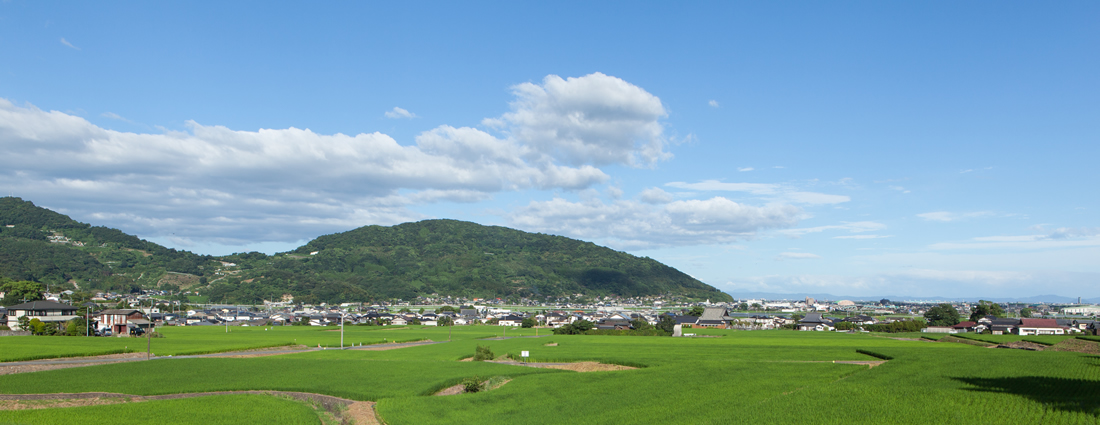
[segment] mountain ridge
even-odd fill
[[[213,257],[167,248],[111,228],[82,223],[17,197],[0,198],[0,275],[19,280],[34,280],[61,286],[87,284],[84,289],[132,291],[138,288],[200,291],[212,301],[248,303],[285,299],[288,294],[299,302],[348,302],[414,298],[422,296],[506,297],[536,299],[616,296],[621,297],[669,296],[723,301],[732,299],[728,294],[648,257],[638,257],[580,240],[454,220],[431,220],[388,226],[367,226],[319,237],[292,251],[270,255],[255,252]]]

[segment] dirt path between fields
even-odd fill
[[[39,371],[105,364],[145,360],[147,354],[143,353],[125,353],[123,354],[117,354],[97,356],[61,358],[32,361],[0,363],[0,375],[35,372]]]
[[[313,348],[301,345],[266,348],[218,353],[195,355],[169,356],[152,356],[153,360],[192,358],[249,358],[329,350],[351,350],[378,351],[398,349],[447,342],[442,340],[438,342],[429,340],[403,343],[390,343],[338,348]],[[127,353],[99,356],[58,358],[17,362],[0,362],[0,375],[35,372],[49,370],[146,360],[146,353]]]
[[[601,363],[591,361],[583,362],[561,363],[543,363],[527,362],[505,361],[488,361],[492,363],[541,368],[548,368],[581,372],[615,371],[622,370],[629,370],[638,369],[635,367]]]
[[[0,394],[0,410],[19,410],[87,406],[188,398],[208,396],[243,394],[256,394],[290,398],[322,409],[340,420],[342,424],[371,425],[381,424],[374,411],[375,402],[350,400],[322,394],[281,391],[222,391],[214,392],[190,393],[146,396],[101,392],[77,393],[33,394]]]

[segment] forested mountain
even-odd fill
[[[662,263],[573,239],[453,220],[429,220],[392,226],[367,226],[345,232],[320,237],[295,250],[270,256],[260,253],[243,253],[222,257],[201,256],[164,247],[109,228],[89,226],[17,198],[0,198],[0,275],[15,279],[56,283],[73,282],[100,289],[127,289],[139,287],[183,287],[210,296],[210,301],[248,303],[281,299],[288,294],[300,302],[345,302],[411,299],[432,294],[468,297],[549,299],[580,294],[586,297],[607,296],[630,297],[668,295],[699,299],[730,300],[730,296]]]
[[[204,275],[213,272],[220,263],[209,256],[200,256],[189,252],[172,249],[128,235],[116,229],[80,223],[62,214],[40,207],[16,197],[2,197],[0,201],[0,275],[14,280],[27,280],[82,289],[96,289],[128,292],[145,287],[155,287],[166,282],[205,282]]]

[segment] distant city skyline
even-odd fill
[[[748,3],[642,4],[620,2],[537,4],[462,3],[448,4],[50,4],[13,0],[0,8],[0,191],[97,225],[114,227],[164,245],[204,254],[288,251],[318,236],[362,227],[444,217],[577,238],[666,263],[728,293],[819,293],[962,298],[1100,297],[1100,223],[1097,216],[1100,96],[1100,4],[1079,1],[1051,4],[974,2],[961,4],[827,3],[752,4]]]

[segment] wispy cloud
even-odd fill
[[[799,228],[782,230],[778,232],[793,237],[797,237],[811,233],[817,233],[829,230],[845,230],[854,233],[858,233],[883,230],[887,227],[885,224],[871,221],[862,221],[860,222],[842,222],[842,224],[834,225],[819,226],[810,228]]]
[[[892,186],[888,186],[889,189],[902,192],[903,193],[910,193],[911,191],[904,188],[905,187],[890,185]]]
[[[928,221],[949,222],[973,218],[984,217],[993,215],[993,213],[989,211],[983,211],[960,213],[941,211],[932,212],[917,214],[917,216]]]
[[[822,257],[818,255],[810,253],[790,252],[784,252],[779,254],[776,258],[777,261],[790,260],[820,259]]]
[[[706,180],[698,183],[675,182],[666,183],[666,186],[699,191],[732,191],[747,192],[760,195],[773,194],[778,193],[781,187],[777,184],[749,183],[732,183],[722,182],[715,180]]]
[[[82,50],[80,48],[72,44],[64,38],[60,38],[60,43],[64,45],[79,51],[80,50]]]
[[[393,109],[384,113],[384,117],[392,119],[407,119],[416,118],[417,116],[409,111],[399,107],[394,107]]]
[[[850,201],[850,197],[843,195],[837,195],[800,191],[788,185],[763,183],[731,183],[714,180],[707,180],[695,183],[679,182],[670,182],[665,186],[697,191],[721,191],[746,192],[775,201],[805,204],[836,204]]]
[[[929,248],[936,250],[996,249],[1049,249],[1079,247],[1089,247],[1100,246],[1100,228],[1082,228],[1078,229],[1060,228],[1047,234],[1037,235],[1024,235],[977,237],[964,242],[946,242],[929,245]]]
[[[895,236],[893,235],[848,235],[844,236],[836,236],[832,239],[872,239],[887,238]]]
[[[993,169],[993,167],[983,167],[985,168],[975,169],[968,169],[962,170],[961,169],[960,174],[964,174],[969,173],[976,171],[980,171],[989,170]]]
[[[100,115],[106,118],[108,118],[125,122],[133,124],[134,122],[113,112],[105,112]]]
[[[710,100],[708,103],[708,105],[712,107],[717,108],[720,106],[718,102],[715,100]]]
[[[752,171],[755,169],[752,167],[739,167],[738,170],[740,172],[745,172]]]

